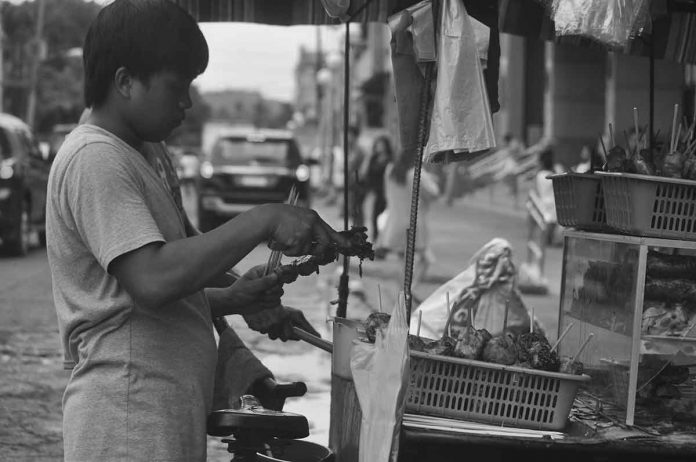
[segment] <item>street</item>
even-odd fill
[[[61,395],[69,374],[63,371],[55,312],[52,304],[51,281],[44,249],[34,249],[25,259],[0,257],[0,459],[9,461],[62,460],[61,425]],[[424,285],[414,289],[414,294],[422,299],[438,286],[464,269],[471,255],[494,236],[510,240],[514,250],[514,261],[519,266],[526,256],[526,214],[513,208],[501,185],[493,195],[483,190],[448,207],[442,202],[435,203],[429,216],[433,248],[436,260]],[[309,388],[305,397],[289,400],[284,410],[304,414],[310,421],[310,441],[328,445],[330,377],[331,356],[323,351],[302,342],[289,342],[282,344],[251,331],[240,317],[232,316],[229,320],[249,346],[275,374],[279,382],[303,380]],[[322,269],[320,274],[302,278],[285,288],[284,303],[304,310],[308,318],[325,337],[330,339],[330,326],[326,321],[336,308],[328,302],[336,298],[337,269],[341,267],[337,264]],[[399,260],[364,261],[361,290],[352,292],[348,303],[348,317],[363,318],[378,306],[378,291],[382,294],[382,306],[390,310],[402,285]],[[545,296],[524,296],[525,303],[535,306],[535,312],[551,336],[555,337],[562,249],[550,248],[546,266],[552,294]],[[336,228],[343,227],[335,206],[329,208],[319,198],[313,203],[320,215]],[[209,461],[229,461],[229,456],[219,439],[209,438]],[[270,251],[264,247],[259,247],[238,266],[242,270],[266,261]],[[351,281],[359,281],[357,265],[352,262]]]

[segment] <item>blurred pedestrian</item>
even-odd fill
[[[393,152],[391,140],[387,135],[383,135],[376,138],[373,144],[372,151],[366,165],[364,177],[365,188],[367,194],[373,193],[372,214],[371,212],[372,239],[374,243],[378,239],[379,231],[377,224],[377,218],[386,208],[387,203],[386,200],[384,183],[385,183],[384,175],[387,165],[393,161]]]
[[[414,170],[409,159],[401,153],[385,168],[384,178],[387,207],[384,213],[384,228],[380,233],[375,245],[377,257],[384,257],[392,252],[402,261],[405,256],[407,241],[407,230],[410,224],[410,213],[412,189]],[[412,282],[414,287],[423,280],[430,266],[436,260],[430,248],[429,235],[429,212],[430,204],[436,200],[440,193],[437,178],[424,167],[421,172],[418,220],[417,219],[414,261],[414,272]]]
[[[366,195],[365,180],[362,175],[364,168],[363,166],[367,159],[366,153],[360,146],[358,142],[360,134],[360,127],[353,125],[348,128],[348,175],[347,179],[348,195],[348,206],[349,216],[354,226],[364,226],[364,214],[363,205]]]
[[[573,172],[580,173],[586,173],[591,171],[592,167],[593,156],[596,160],[597,153],[596,155],[594,148],[590,145],[586,144],[582,146],[580,153],[580,162],[571,168]]]

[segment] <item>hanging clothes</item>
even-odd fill
[[[440,28],[437,46],[438,55],[436,87],[431,118],[430,132],[425,152],[425,161],[435,163],[466,159],[475,153],[488,150],[495,147],[495,138],[489,102],[481,66],[474,27],[463,3],[459,0],[445,0],[442,5]]]
[[[481,40],[477,41],[472,23],[461,0],[446,0],[442,5],[442,32],[436,44],[433,28],[432,6],[430,1],[423,1],[389,18],[389,24],[392,31],[392,63],[399,120],[400,140],[405,155],[412,159],[418,151],[420,97],[425,85],[420,63],[431,61],[437,56],[437,84],[435,88],[429,139],[425,152],[425,162],[445,162],[468,159],[472,156],[495,146],[490,105],[488,101],[488,87],[494,86],[497,106],[497,86],[498,64],[500,51],[496,30],[486,32],[486,41],[494,37],[485,47],[484,56],[492,70],[490,76],[496,80],[487,86],[482,73],[481,58],[479,51]]]

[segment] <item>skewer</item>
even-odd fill
[[[675,136],[677,125],[677,124],[679,105],[675,103],[674,108],[673,117],[673,121],[671,129],[670,148],[670,153],[674,152],[675,142]]]
[[[268,275],[274,269],[278,266],[282,257],[282,252],[278,250],[271,251],[271,253],[265,267],[264,271],[264,275]],[[292,185],[286,204],[296,206],[299,196],[296,186]]]
[[[529,332],[532,333],[534,332],[534,311],[535,309],[533,304],[532,306],[530,316],[530,328]]]
[[[636,149],[636,153],[639,149],[640,131],[641,130],[639,130],[638,117],[638,111],[637,107],[633,107],[633,111],[634,127],[635,131]]]
[[[377,284],[378,292],[378,306],[379,312],[383,312],[382,301],[381,288],[380,284]]]
[[[599,140],[601,144],[604,155],[604,161],[606,162],[608,155],[603,139],[603,137],[601,134],[599,137]]]
[[[594,336],[594,333],[590,333],[575,355],[573,357],[572,355],[572,360],[575,360],[584,350]]]
[[[574,325],[574,323],[572,322],[568,324],[568,325],[558,338],[554,344],[551,349],[552,352],[555,351],[558,346],[563,339],[569,332]]]
[[[451,307],[450,303],[449,292],[446,292],[447,315],[447,335],[451,337]]]
[[[609,143],[612,148],[616,146],[614,136],[613,127],[612,123],[609,123],[609,134],[610,138],[609,139]]]
[[[680,137],[681,136],[682,124],[680,123],[678,127],[675,139],[675,150],[679,149]]]
[[[417,331],[416,335],[419,337],[420,336],[420,332],[422,319],[422,310],[419,310],[417,327]]]
[[[510,302],[509,297],[506,301],[504,314],[503,327],[503,335],[507,329],[508,318],[509,308],[509,304]]]
[[[472,307],[470,302],[467,307],[468,313],[468,323],[469,327],[473,328],[473,312]]]
[[[623,132],[625,138],[626,146],[628,154],[632,157],[634,155],[635,151],[632,150],[630,146],[630,142],[629,137],[625,129]]]

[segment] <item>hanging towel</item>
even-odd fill
[[[272,373],[250,351],[232,328],[228,327],[221,335],[218,346],[218,359],[215,379],[213,399],[213,410],[221,409],[238,408],[240,397],[245,394],[252,384],[258,380],[267,377],[273,377]]]
[[[495,147],[495,136],[487,93],[479,56],[476,37],[471,20],[461,0],[445,0],[442,5],[441,18],[441,27],[437,48],[438,61],[436,86],[428,141],[425,151],[425,161],[435,163],[466,159],[478,153]]]

